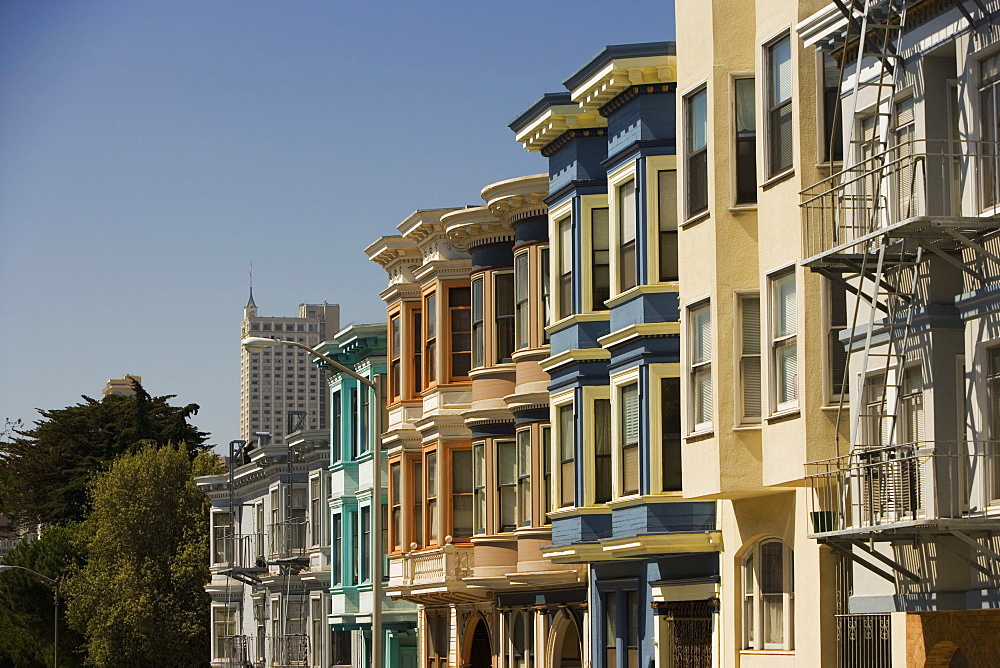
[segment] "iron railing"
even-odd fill
[[[219,661],[213,662],[217,665],[221,665],[229,667],[250,668],[255,665],[251,658],[251,652],[254,638],[246,635],[233,635],[222,638],[223,652],[223,658]]]
[[[264,549],[264,534],[260,533],[249,534],[225,535],[217,539],[215,558],[216,566],[229,566],[230,561],[235,568],[245,569],[266,568],[266,563]]]
[[[853,530],[866,531],[903,522],[974,519],[1000,514],[1000,441],[952,442],[912,442],[885,447],[855,448],[849,455],[806,463],[806,477],[813,493],[811,518],[814,535]]]
[[[305,634],[284,634],[274,638],[273,649],[274,665],[284,667],[309,665],[309,637]]]
[[[889,614],[845,614],[836,616],[838,641],[838,663],[841,668],[892,668],[891,627],[891,618]]]
[[[919,139],[902,142],[881,153],[868,157],[801,191],[801,205],[803,212],[803,258],[809,258],[835,250],[847,253],[864,253],[868,235],[914,217],[961,217],[964,209],[969,217],[996,217],[1000,199],[1000,143]],[[970,178],[977,178],[976,187],[966,188]]]
[[[309,525],[306,517],[270,524],[270,555],[276,558],[302,556],[306,554],[309,543]]]

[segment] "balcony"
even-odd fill
[[[278,667],[306,666],[310,665],[309,658],[309,637],[305,634],[285,634],[274,637],[273,648],[273,654],[274,660],[272,665]]]
[[[883,152],[864,159],[802,191],[803,231],[803,256],[808,266],[821,266],[833,255],[848,256],[865,254],[884,238],[900,240],[908,238],[946,252],[966,245],[971,238],[996,228],[995,222],[1000,206],[1000,144],[993,142],[948,141],[919,139],[902,142]]]
[[[269,547],[270,560],[277,562],[301,562],[308,563],[307,548],[309,544],[309,526],[306,518],[302,517],[271,524],[269,536],[270,540]]]
[[[806,464],[806,477],[813,493],[811,513],[812,537],[829,539],[890,538],[904,530],[910,534],[918,531],[953,532],[996,527],[996,518],[1000,516],[1000,441],[956,442],[914,442],[886,447],[859,448],[847,455]]]
[[[255,665],[251,660],[251,655],[253,638],[246,635],[234,635],[230,636],[225,636],[218,639],[220,646],[220,657],[212,661],[213,666],[235,667],[244,668]]]
[[[445,602],[467,601],[481,599],[482,595],[471,592],[463,579],[472,576],[474,567],[473,548],[471,544],[448,544],[436,549],[412,552],[398,556],[392,556],[389,560],[389,582],[386,588],[386,594],[391,597],[412,600],[426,603],[428,597]]]

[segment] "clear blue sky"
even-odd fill
[[[255,299],[261,315],[295,315],[300,302],[340,303],[343,322],[383,320],[384,271],[367,260],[362,249],[416,209],[480,203],[480,188],[499,179],[547,171],[545,158],[522,150],[506,125],[545,92],[563,90],[561,83],[606,45],[674,39],[672,1],[511,2],[471,0],[455,2],[176,1],[8,1],[0,3],[0,318],[4,358],[0,371],[0,418],[36,420],[36,408],[59,408],[76,402],[82,394],[98,397],[107,379],[138,373],[151,394],[177,394],[176,403],[200,403],[195,423],[219,445],[239,436],[239,326],[248,290],[248,265],[253,262]]]

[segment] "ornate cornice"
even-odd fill
[[[590,127],[592,128],[579,129],[566,131],[541,149],[541,155],[544,157],[549,157],[574,139],[582,137],[607,136],[607,127]]]
[[[464,209],[452,212],[442,217],[441,221],[447,233],[449,241],[457,248],[464,250],[491,243],[495,243],[514,240],[513,230],[501,219],[494,215],[488,207],[483,206]]]
[[[599,108],[598,112],[602,117],[607,117],[635,98],[644,95],[666,93],[676,91],[676,83],[670,83],[666,83],[639,85],[632,86],[628,88]]]
[[[511,224],[529,217],[546,216],[549,209],[543,200],[548,194],[548,174],[536,174],[507,180],[488,185],[482,190],[481,195],[487,206],[494,215]]]
[[[570,90],[572,100],[578,103],[582,112],[592,112],[597,110],[629,87],[638,85],[676,82],[676,55],[654,55],[645,57],[614,59],[593,75]]]

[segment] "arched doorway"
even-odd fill
[[[552,634],[549,645],[551,654],[550,667],[555,668],[581,668],[582,662],[580,638],[576,623],[569,616],[562,615],[553,625]]]
[[[492,664],[492,658],[491,645],[489,633],[485,620],[480,617],[472,634],[469,650],[468,660],[466,664],[470,668],[491,668]]]

